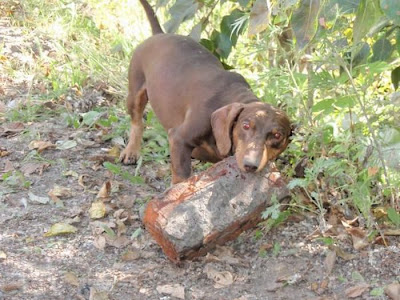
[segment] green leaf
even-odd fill
[[[394,47],[390,42],[389,40],[385,38],[380,38],[382,39],[377,40],[372,47],[373,53],[373,55],[371,59],[372,62],[379,61],[387,61],[390,57],[394,49]]]
[[[341,14],[354,14],[357,9],[359,5],[360,0],[331,0],[329,1],[328,1],[323,5],[321,14],[328,20],[334,20],[338,17],[338,13]]]
[[[399,54],[400,54],[400,29],[398,28],[396,36],[396,47]]]
[[[376,79],[374,78],[377,74],[381,74],[382,72],[390,70],[391,66],[387,62],[381,61],[378,61],[358,66],[356,69],[357,70],[365,75],[365,76],[370,77],[372,78],[370,79]]]
[[[250,1],[248,0],[238,0],[239,4],[243,7],[246,8],[244,7],[248,7],[247,6]]]
[[[356,53],[354,54],[352,62],[353,68],[361,64],[365,63],[367,59],[370,54],[370,47],[368,43],[363,43],[359,45],[362,45]]]
[[[275,242],[273,247],[272,254],[275,257],[277,257],[280,251],[281,251],[281,247],[280,243],[276,242]]]
[[[324,127],[322,132],[323,136],[322,135],[324,144],[330,144],[328,143],[332,142],[334,134],[334,128],[330,125],[328,125]],[[318,197],[318,193],[315,197],[316,198]]]
[[[307,180],[306,180],[302,178],[294,178],[296,179],[292,179],[288,184],[287,187],[290,189],[292,189],[298,186],[303,188],[307,187],[308,183]]]
[[[100,118],[102,114],[101,112],[94,111],[90,111],[86,113],[81,114],[83,115],[83,123],[88,126],[90,126],[94,125],[96,121]]]
[[[359,7],[360,0],[334,0],[329,2],[337,6],[340,12],[345,14],[354,13],[357,9],[358,5]]]
[[[400,227],[400,213],[395,210],[395,209],[391,207],[389,208],[388,208],[387,212],[389,220],[398,227]]]
[[[243,32],[244,26],[240,26],[236,31],[234,26],[238,19],[240,19],[244,14],[243,12],[237,9],[235,9],[230,15],[224,16],[222,20],[220,25],[221,33],[228,35],[230,38],[232,46],[235,46],[237,42],[239,34]]]
[[[334,105],[340,108],[350,108],[354,106],[356,102],[355,97],[350,95],[351,96],[346,96],[340,97],[336,99]]]
[[[380,0],[380,5],[385,15],[397,25],[400,26],[400,1],[398,0]]]
[[[333,109],[333,104],[335,100],[333,99],[326,99],[321,101],[320,101],[313,106],[312,109],[313,112],[318,112],[322,111],[327,112],[331,112]]]
[[[295,35],[296,39],[296,47],[301,50],[311,41],[317,31],[318,25],[318,21],[317,23],[319,12],[320,4],[320,0],[301,0],[300,5],[293,13],[291,21],[291,25]]]
[[[363,282],[365,281],[362,275],[357,271],[353,271],[351,275],[353,281],[359,281]]]
[[[107,225],[102,223],[101,226],[106,233],[109,237],[116,237],[116,235],[114,231]]]
[[[104,162],[103,165],[105,168],[114,174],[120,174],[122,171],[120,167],[120,166],[113,164],[109,162]]]
[[[269,0],[256,0],[252,7],[250,14],[249,25],[249,30],[248,32],[249,36],[257,34],[266,29],[269,23],[271,13]]]
[[[333,245],[335,241],[332,237],[321,237],[316,239],[322,242],[327,246]]]
[[[231,52],[232,46],[231,39],[230,41],[229,35],[222,33],[217,32],[219,31],[214,31],[212,35],[212,40],[216,46],[215,52],[221,57],[223,58],[227,58],[228,57],[230,52]]]
[[[370,295],[375,297],[379,297],[384,295],[384,288],[380,287],[379,288],[375,288],[371,290]]]
[[[379,0],[361,0],[361,1],[356,14],[356,18],[354,22],[353,33],[353,41],[355,45],[362,40],[369,31],[373,25],[375,25],[382,15],[381,8],[380,10]]]
[[[124,179],[128,180],[133,184],[142,184],[144,183],[144,179],[142,177],[138,176],[131,175],[129,172],[124,171],[121,175]]]
[[[399,86],[400,82],[400,67],[398,67],[393,70],[392,69],[391,76],[392,83],[393,85],[395,90],[397,90]]]
[[[157,0],[156,5],[157,8],[162,7],[164,7],[168,4],[169,0]]]
[[[140,227],[138,228],[132,233],[131,238],[133,240],[140,236],[142,234],[142,230]]]
[[[171,19],[164,24],[165,31],[168,33],[172,33],[176,32],[180,25],[180,24],[189,19],[193,17],[196,12],[198,7],[198,3],[193,0],[177,0],[174,4],[170,9],[169,12],[171,15]]]
[[[194,26],[189,34],[189,36],[193,39],[198,42],[200,41],[202,28],[202,24],[200,21],[198,24]]]
[[[210,52],[214,53],[215,51],[215,47],[216,49],[214,42],[212,40],[206,39],[201,39],[200,42],[200,44],[210,51]]]

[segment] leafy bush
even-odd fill
[[[395,93],[400,81],[400,2],[381,0],[325,1],[313,0],[269,1],[263,0],[231,2],[226,0],[218,6],[216,1],[200,1],[200,5],[193,1],[190,9],[180,9],[180,3],[189,1],[177,0],[170,10],[170,19],[167,24],[174,23],[173,27],[166,26],[167,30],[176,31],[179,24],[191,18],[195,20],[192,32],[201,24],[203,29],[201,43],[209,49],[229,67],[235,66],[248,78],[254,90],[263,100],[284,108],[297,125],[297,132],[285,156],[291,164],[285,168],[288,173],[302,178],[293,178],[288,185],[295,191],[301,190],[312,204],[323,214],[326,204],[350,206],[358,212],[367,225],[372,225],[374,220],[371,208],[377,205],[388,205],[398,209],[400,205],[400,117],[400,92]],[[157,1],[158,5],[163,5],[165,1]]]

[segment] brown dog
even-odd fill
[[[129,71],[129,94],[127,98],[127,106],[131,119],[131,131],[128,145],[121,154],[120,159],[124,164],[135,163],[139,155],[143,130],[142,118],[145,105],[149,101],[160,122],[168,132],[172,169],[172,183],[177,183],[186,179],[191,175],[191,157],[204,161],[216,162],[230,155],[235,155],[239,168],[246,172],[256,172],[264,168],[268,161],[275,159],[288,146],[291,129],[289,120],[284,113],[268,104],[260,102],[250,89],[249,85],[241,75],[224,70],[221,63],[213,54],[189,37],[170,34],[164,34],[152,8],[146,0],[140,0],[145,10],[153,31],[153,35],[136,48],[131,61]]]

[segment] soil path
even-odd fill
[[[383,288],[400,280],[400,240],[396,237],[388,237],[389,246],[369,245],[355,251],[351,238],[341,226],[334,226],[325,234],[335,237],[336,244],[329,246],[321,240],[318,218],[311,215],[292,216],[285,222],[269,231],[257,229],[242,234],[237,240],[215,250],[206,257],[177,266],[166,259],[159,247],[142,227],[139,214],[145,202],[167,186],[160,177],[160,166],[154,163],[146,163],[139,171],[146,183],[137,185],[105,169],[101,163],[107,156],[105,150],[113,146],[100,140],[101,130],[93,128],[71,129],[61,117],[50,117],[34,122],[6,122],[4,116],[0,121],[0,236],[0,299],[228,299],[246,300],[309,299],[400,299],[398,294],[384,293]],[[0,115],[27,101],[33,78],[17,78],[0,71]],[[12,27],[5,18],[0,23],[0,44],[5,45],[0,56],[17,58],[34,44],[17,29]],[[101,199],[104,204],[105,216],[99,219],[90,218],[97,195],[102,188],[106,188],[106,198]],[[45,235],[55,223],[69,224],[76,229],[66,228],[70,233],[50,237]],[[35,145],[32,141],[48,142],[58,146]],[[120,170],[133,173],[134,168],[122,166]],[[34,147],[45,147],[40,153]]]

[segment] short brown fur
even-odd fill
[[[275,159],[288,145],[291,128],[289,120],[284,113],[268,104],[262,102],[253,94],[244,78],[239,74],[225,70],[219,60],[206,49],[189,37],[163,33],[154,12],[145,0],[140,0],[152,25],[154,35],[137,47],[133,55],[129,69],[129,93],[127,99],[127,106],[131,119],[131,131],[128,145],[121,154],[120,159],[125,164],[135,163],[139,156],[143,131],[142,118],[146,103],[150,101],[152,108],[163,126],[168,132],[172,169],[172,182],[176,183],[186,179],[191,175],[191,157],[206,161],[215,162],[234,154],[241,170],[248,172],[261,171],[269,161]]]

